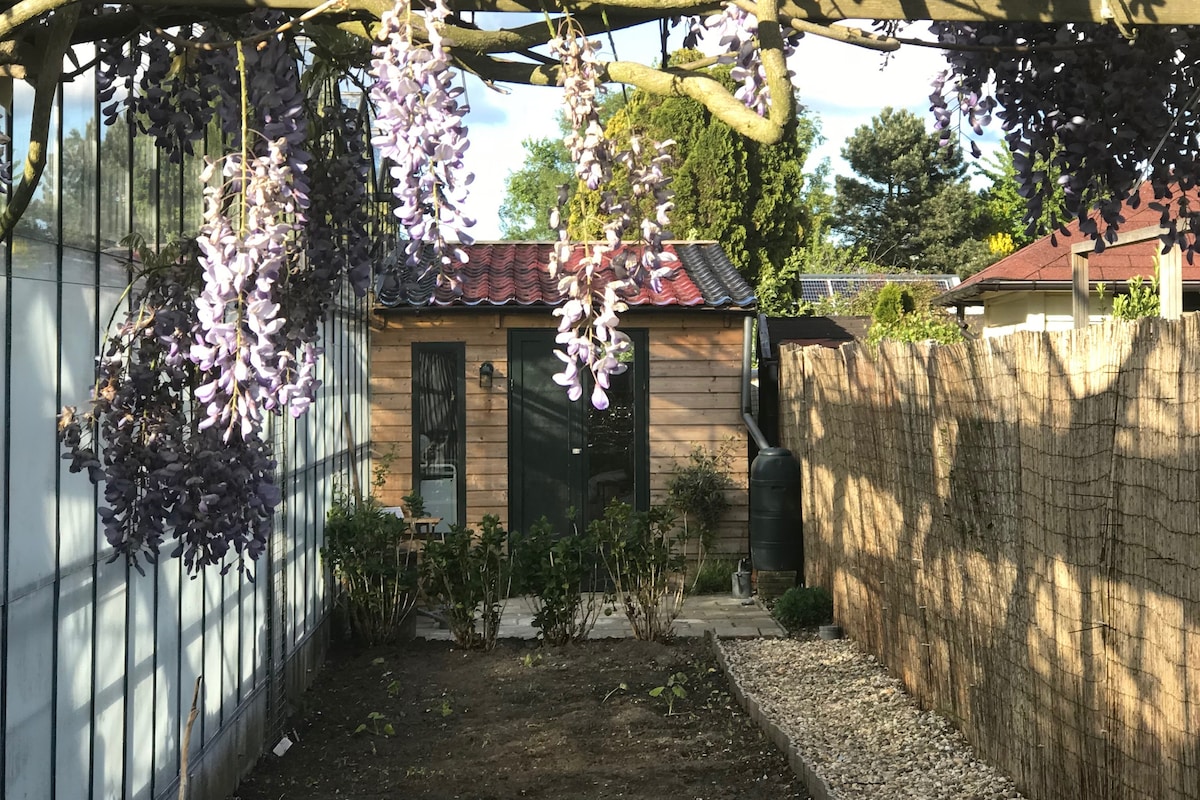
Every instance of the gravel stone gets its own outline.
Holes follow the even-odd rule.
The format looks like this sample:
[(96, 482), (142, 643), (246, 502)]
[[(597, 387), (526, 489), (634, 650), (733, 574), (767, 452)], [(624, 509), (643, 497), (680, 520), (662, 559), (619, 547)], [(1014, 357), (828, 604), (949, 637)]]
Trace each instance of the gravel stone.
[(757, 704), (763, 716), (781, 730), (809, 771), (822, 781), (830, 798), (885, 800), (1024, 800), (1011, 780), (977, 758), (964, 737), (939, 715), (920, 710), (898, 681), (852, 641), (812, 639), (761, 639), (717, 642), (731, 678), (749, 699)]

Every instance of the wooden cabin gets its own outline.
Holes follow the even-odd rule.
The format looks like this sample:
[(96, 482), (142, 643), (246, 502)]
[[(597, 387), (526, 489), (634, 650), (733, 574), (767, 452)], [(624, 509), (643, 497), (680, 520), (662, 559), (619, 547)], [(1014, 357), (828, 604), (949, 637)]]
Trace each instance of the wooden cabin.
[[(477, 525), (484, 514), (497, 514), (508, 529), (521, 530), (544, 515), (563, 531), (571, 530), (567, 509), (576, 509), (576, 525), (597, 517), (614, 496), (641, 508), (664, 499), (667, 481), (696, 445), (728, 452), (734, 488), (714, 552), (741, 555), (748, 552), (746, 434), (741, 412), (743, 323), (756, 304), (752, 290), (716, 243), (676, 242), (667, 245), (679, 260), (658, 293), (647, 287), (629, 299), (621, 327), (635, 343), (629, 370), (614, 378), (608, 410), (598, 411), (585, 399), (572, 403), (551, 377), (563, 364), (554, 354), (557, 319), (551, 312), (563, 300), (548, 269), (550, 243), (477, 243), (469, 247), (459, 295), (410, 267), (393, 274), (378, 287), (371, 342), (371, 436), (375, 455), (393, 454), (381, 500), (391, 506), (415, 488), (426, 501), (427, 512), (450, 524)], [(573, 270), (582, 250), (565, 267)]]

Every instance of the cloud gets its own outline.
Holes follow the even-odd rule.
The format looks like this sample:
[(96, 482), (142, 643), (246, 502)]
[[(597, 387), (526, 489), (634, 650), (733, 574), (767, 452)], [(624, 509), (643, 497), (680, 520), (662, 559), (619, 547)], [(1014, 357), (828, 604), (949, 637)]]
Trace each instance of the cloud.
[(465, 158), (467, 168), (476, 175), (467, 205), (468, 213), (477, 221), (470, 233), (481, 241), (500, 238), (499, 208), (504, 199), (506, 176), (523, 165), (525, 157), (522, 141), (527, 138), (544, 138), (558, 136), (557, 111), (561, 104), (561, 90), (545, 87), (512, 87), (511, 94), (502, 95), (488, 88), (472, 76), (466, 83), (472, 109), (466, 120), (470, 130), (471, 143)]

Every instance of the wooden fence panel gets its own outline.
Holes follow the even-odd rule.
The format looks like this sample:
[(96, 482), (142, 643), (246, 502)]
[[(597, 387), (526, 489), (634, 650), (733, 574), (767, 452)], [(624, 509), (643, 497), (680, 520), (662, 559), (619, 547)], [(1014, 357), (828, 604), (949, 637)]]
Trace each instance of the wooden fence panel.
[(1026, 333), (950, 346), (886, 344), (875, 351), (853, 345), (837, 349), (786, 347), (781, 357), (781, 436), (801, 462), (806, 581), (831, 589), (839, 622), (904, 681), (919, 702), (953, 719), (984, 756), (1014, 777), (1030, 797), (1037, 800), (1195, 798), (1200, 777), (1200, 487), (1200, 318), (1190, 314), (1178, 322), (1113, 323), (1060, 333)]

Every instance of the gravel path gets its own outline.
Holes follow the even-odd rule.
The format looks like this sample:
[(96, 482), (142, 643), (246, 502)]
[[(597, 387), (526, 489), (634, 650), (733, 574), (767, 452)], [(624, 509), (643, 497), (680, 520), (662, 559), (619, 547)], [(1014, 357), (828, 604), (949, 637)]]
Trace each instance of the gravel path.
[(937, 714), (920, 711), (897, 679), (891, 678), (872, 656), (863, 653), (849, 640), (754, 639), (718, 641), (718, 651), (736, 685), (777, 731), (774, 737), (790, 739), (794, 769), (799, 755), (814, 798), (889, 800), (997, 800), (1023, 797), (1009, 779), (976, 758), (964, 738)]

